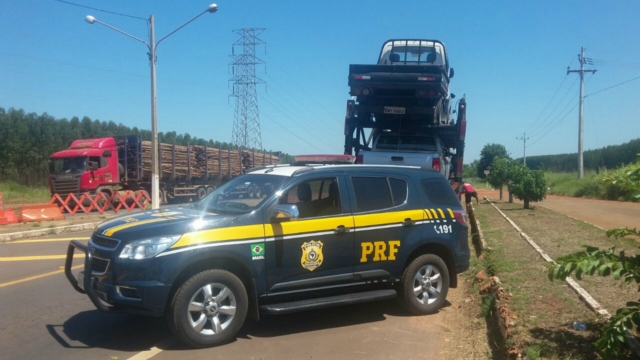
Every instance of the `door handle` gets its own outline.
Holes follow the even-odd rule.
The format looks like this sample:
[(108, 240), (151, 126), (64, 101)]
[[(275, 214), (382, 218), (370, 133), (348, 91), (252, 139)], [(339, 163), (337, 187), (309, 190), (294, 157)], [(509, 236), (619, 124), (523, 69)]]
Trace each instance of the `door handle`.
[(406, 227), (409, 226), (413, 225), (413, 223), (411, 219), (409, 218), (405, 218), (402, 224), (402, 225)]
[(341, 234), (345, 233), (347, 229), (342, 225), (340, 225), (333, 231), (337, 234)]

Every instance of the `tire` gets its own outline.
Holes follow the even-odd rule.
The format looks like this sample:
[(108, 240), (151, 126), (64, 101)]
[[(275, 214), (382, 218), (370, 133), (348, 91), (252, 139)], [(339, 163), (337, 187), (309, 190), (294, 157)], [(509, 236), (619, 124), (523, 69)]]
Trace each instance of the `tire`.
[(195, 200), (200, 200), (206, 196), (207, 194), (207, 190), (206, 188), (201, 186), (196, 189), (196, 196)]
[(258, 199), (262, 198), (263, 194), (262, 193), (262, 188), (261, 190), (260, 186), (256, 185), (254, 188), (254, 194), (256, 199)]
[(206, 194), (208, 195), (212, 193), (215, 189), (215, 188), (211, 186), (207, 186), (206, 189)]
[(250, 198), (254, 198), (255, 196), (255, 189), (254, 187), (250, 185), (247, 190), (248, 196)]
[(442, 125), (443, 108), (442, 101), (439, 101), (435, 108), (434, 107), (433, 121), (434, 125), (438, 126)]
[[(182, 284), (173, 297), (167, 316), (170, 328), (179, 340), (189, 346), (198, 348), (215, 346), (223, 344), (231, 340), (236, 334), (244, 323), (248, 310), (248, 298), (246, 290), (241, 280), (232, 273), (222, 270), (208, 270), (195, 275)], [(221, 293), (224, 298), (219, 300)]]
[[(411, 314), (420, 315), (435, 313), (442, 307), (446, 299), (449, 287), (449, 275), (447, 267), (444, 261), (438, 256), (431, 254), (426, 254), (419, 257), (412, 261), (409, 266), (405, 269), (402, 282), (402, 299), (405, 307)], [(427, 275), (431, 275), (429, 281), (425, 281)]]

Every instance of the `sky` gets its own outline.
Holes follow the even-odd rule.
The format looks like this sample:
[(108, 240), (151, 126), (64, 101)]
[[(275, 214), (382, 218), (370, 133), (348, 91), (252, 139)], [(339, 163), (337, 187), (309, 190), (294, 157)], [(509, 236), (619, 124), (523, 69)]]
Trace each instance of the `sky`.
[[(577, 152), (579, 75), (565, 71), (579, 68), (578, 54), (583, 46), (597, 73), (585, 75), (584, 150), (618, 144), (640, 137), (640, 21), (640, 0), (590, 1), (535, 1), (461, 0), (457, 1), (395, 0), (304, 1), (300, 0), (218, 0), (219, 12), (203, 15), (162, 42), (157, 49), (157, 102), (159, 131), (176, 131), (207, 139), (231, 142), (236, 99), (231, 96), (232, 44), (240, 38), (233, 30), (245, 28), (266, 28), (259, 38), (267, 44), (256, 47), (256, 55), (267, 64), (257, 66), (256, 75), (266, 83), (257, 86), (263, 148), (292, 154), (343, 153), (343, 120), (349, 93), (347, 84), (348, 64), (375, 64), (382, 44), (390, 38), (414, 38), (437, 39), (445, 42), (455, 74), (450, 89), (459, 97), (466, 94), (468, 123), (465, 163), (477, 159), (483, 146), (489, 143), (503, 144), (514, 158), (523, 156), (523, 133), (527, 139), (526, 156)], [(135, 0), (0, 0), (0, 107), (22, 109), (27, 112), (46, 113), (57, 118), (86, 117), (149, 129), (151, 125), (149, 62), (145, 45), (98, 24), (89, 25), (84, 19), (87, 15), (148, 41), (147, 22), (141, 19), (154, 14), (157, 40), (207, 8), (205, 1)], [(68, 2), (105, 11), (84, 8)]]

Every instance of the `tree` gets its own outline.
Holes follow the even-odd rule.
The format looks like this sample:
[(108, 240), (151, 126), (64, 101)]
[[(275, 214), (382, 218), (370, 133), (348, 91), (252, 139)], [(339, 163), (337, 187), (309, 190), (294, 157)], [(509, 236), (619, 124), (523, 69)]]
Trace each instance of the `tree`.
[(503, 145), (499, 144), (486, 144), (481, 151), (479, 162), (477, 168), (477, 176), (484, 179), (485, 177), (484, 171), (487, 170), (492, 163), (494, 158), (498, 157), (509, 158), (508, 153), (506, 149)]
[(538, 170), (531, 170), (525, 167), (521, 167), (514, 172), (511, 184), (511, 192), (519, 199), (524, 201), (524, 208), (529, 209), (530, 202), (536, 202), (541, 201), (546, 198), (547, 187), (543, 172)]
[(463, 178), (467, 178), (476, 177), (477, 175), (477, 168), (479, 161), (480, 160), (475, 160), (469, 164), (464, 164), (463, 167)]
[(501, 157), (495, 157), (490, 167), (490, 173), (487, 177), (487, 180), (492, 187), (499, 189), (499, 197), (501, 201), (503, 197), (503, 187), (510, 179), (510, 171), (511, 165), (509, 159)]
[[(570, 254), (559, 259), (549, 269), (549, 280), (564, 279), (574, 273), (577, 279), (581, 280), (583, 274), (591, 276), (597, 274), (604, 277), (612, 275), (615, 280), (622, 278), (628, 284), (634, 282), (640, 285), (640, 255), (636, 254), (628, 256), (623, 250), (616, 255), (614, 246), (607, 250), (601, 250), (595, 247), (585, 246), (585, 251)], [(631, 301), (626, 303), (625, 307), (618, 309), (615, 313), (601, 329), (601, 336), (595, 343), (596, 347), (606, 355), (616, 358), (620, 356), (627, 337), (627, 331), (631, 331), (635, 328), (640, 330), (640, 302)], [(630, 171), (625, 178), (610, 177), (603, 180), (607, 183), (617, 183), (625, 188), (633, 189), (636, 197), (640, 198), (640, 164)], [(628, 236), (640, 237), (640, 231), (635, 228), (617, 228), (607, 231), (607, 236), (623, 237)]]

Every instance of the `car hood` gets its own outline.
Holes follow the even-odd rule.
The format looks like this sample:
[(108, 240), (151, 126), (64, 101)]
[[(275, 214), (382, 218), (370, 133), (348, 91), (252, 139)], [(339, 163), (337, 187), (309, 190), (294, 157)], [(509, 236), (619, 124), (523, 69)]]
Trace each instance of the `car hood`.
[(226, 227), (232, 224), (236, 216), (216, 214), (205, 212), (191, 208), (179, 208), (172, 208), (141, 212), (120, 216), (102, 223), (97, 226), (94, 231), (95, 235), (116, 239), (124, 243), (137, 240), (156, 237), (182, 235), (189, 232)]

